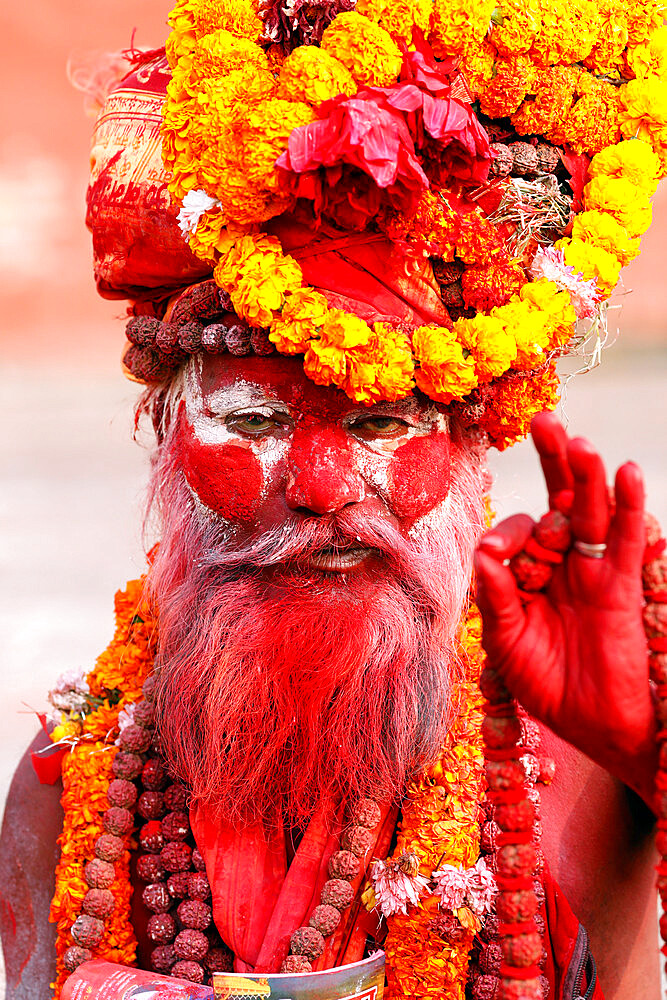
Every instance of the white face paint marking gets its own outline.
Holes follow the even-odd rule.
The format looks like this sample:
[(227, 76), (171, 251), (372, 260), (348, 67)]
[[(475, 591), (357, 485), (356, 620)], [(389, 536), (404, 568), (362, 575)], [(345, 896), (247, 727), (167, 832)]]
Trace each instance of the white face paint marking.
[(408, 530), (408, 537), (417, 544), (422, 544), (424, 540), (428, 538), (432, 531), (444, 525), (450, 515), (451, 503), (451, 492), (443, 500), (429, 511), (419, 517)]
[[(233, 415), (241, 415), (245, 412), (272, 414), (276, 412), (287, 413), (287, 408), (278, 398), (256, 383), (240, 380), (229, 386), (220, 388), (204, 396), (201, 385), (201, 373), (202, 359), (196, 355), (186, 371), (185, 394), (186, 413), (196, 438), (204, 445), (219, 445), (239, 442), (241, 436), (226, 424), (226, 419)], [(243, 438), (244, 443), (251, 448), (263, 470), (263, 494), (268, 486), (268, 482), (275, 467), (282, 461), (286, 461), (289, 448), (289, 440), (268, 435), (264, 437)]]

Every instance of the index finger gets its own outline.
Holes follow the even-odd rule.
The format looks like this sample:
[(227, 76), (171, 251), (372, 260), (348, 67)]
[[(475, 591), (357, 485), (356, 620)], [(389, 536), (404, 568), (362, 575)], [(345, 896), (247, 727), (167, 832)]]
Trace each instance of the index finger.
[(535, 415), (531, 423), (531, 435), (536, 449), (539, 455), (548, 493), (550, 509), (557, 509), (567, 513), (573, 497), (574, 479), (567, 456), (568, 437), (562, 424), (550, 411)]

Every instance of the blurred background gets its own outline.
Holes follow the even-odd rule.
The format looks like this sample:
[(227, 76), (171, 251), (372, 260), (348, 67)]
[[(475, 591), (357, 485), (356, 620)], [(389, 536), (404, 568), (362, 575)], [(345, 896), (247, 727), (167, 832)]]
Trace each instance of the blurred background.
[[(132, 441), (132, 411), (138, 390), (120, 375), (124, 304), (99, 300), (92, 281), (90, 240), (84, 225), (88, 149), (92, 123), (84, 114), (82, 96), (68, 85), (65, 65), (99, 52), (127, 48), (133, 35), (137, 46), (153, 47), (165, 42), (166, 0), (113, 0), (103, 5), (76, 0), (29, 0), (3, 5), (0, 66), (2, 102), (0, 136), (0, 258), (2, 362), (0, 435), (2, 488), (0, 613), (3, 699), (0, 805), (15, 764), (38, 728), (34, 712), (44, 709), (46, 693), (63, 669), (89, 667), (112, 635), (113, 591), (142, 572), (141, 514), (148, 450)], [(655, 222), (644, 241), (642, 257), (624, 271), (623, 283), (610, 314), (610, 329), (622, 334), (604, 353), (602, 366), (569, 382), (563, 410), (571, 431), (589, 436), (600, 447), (611, 468), (632, 456), (646, 468), (649, 507), (667, 524), (667, 473), (664, 463), (667, 413), (665, 333), (667, 329), (667, 182), (655, 198)], [(544, 510), (544, 491), (530, 444), (493, 457), (496, 505), (502, 515), (524, 508), (537, 516)]]

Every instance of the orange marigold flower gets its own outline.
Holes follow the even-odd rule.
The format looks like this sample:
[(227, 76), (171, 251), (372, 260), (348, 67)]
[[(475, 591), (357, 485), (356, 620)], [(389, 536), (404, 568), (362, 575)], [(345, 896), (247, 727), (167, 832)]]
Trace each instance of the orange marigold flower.
[(471, 47), (461, 56), (460, 69), (469, 87), (474, 98), (478, 98), (484, 90), (488, 82), (492, 79), (497, 55), (496, 50), (492, 44), (485, 38), (478, 47)]
[(523, 268), (518, 265), (498, 258), (485, 265), (465, 268), (461, 278), (461, 285), (466, 308), (473, 308), (479, 312), (488, 310), (494, 306), (504, 305), (527, 281)]
[[(455, 716), (436, 764), (411, 782), (406, 795), (393, 859), (409, 850), (420, 858), (420, 872), (428, 877), (439, 862), (472, 866), (479, 857), (479, 805), (484, 789), (484, 762), (481, 734), (481, 695), (476, 683), (482, 664), (479, 617), (476, 607), (471, 605), (467, 620), (459, 634), (459, 655), (466, 670), (466, 681), (459, 686)], [(437, 898), (427, 896), (418, 908), (389, 917), (386, 943), (388, 988), (384, 995), (394, 1000), (404, 996), (463, 998), (467, 976), (468, 957), (473, 938), (472, 929), (455, 946), (444, 940), (431, 927), (437, 911)]]
[(343, 384), (347, 371), (347, 364), (346, 353), (343, 349), (333, 346), (327, 346), (318, 340), (313, 340), (309, 342), (304, 359), (304, 370), (306, 374), (315, 384), (326, 386)]
[(495, 64), (493, 77), (480, 90), (480, 106), (483, 113), (492, 118), (506, 117), (516, 112), (532, 86), (536, 76), (536, 70), (531, 60), (527, 56), (517, 55), (497, 60)]
[(581, 96), (577, 99), (564, 122), (559, 127), (555, 127), (550, 134), (551, 141), (560, 144), (569, 144), (576, 153), (585, 152), (592, 156), (608, 146), (617, 143), (621, 137), (620, 124), (620, 100), (617, 88), (609, 83), (595, 81), (587, 74), (581, 73), (577, 89)]
[(481, 425), (488, 435), (490, 441), (498, 450), (502, 450), (528, 434), (532, 417), (543, 410), (554, 410), (558, 402), (559, 382), (555, 369), (555, 364), (550, 364), (538, 378), (534, 374), (526, 376), (509, 373), (494, 383), (493, 402), (486, 409)]
[(477, 211), (472, 211), (460, 216), (458, 220), (458, 230), (455, 241), (456, 247), (456, 254), (466, 265), (481, 266), (489, 263), (490, 259), (497, 257), (503, 260), (507, 260), (507, 250), (499, 233), (493, 225)]
[(565, 120), (572, 106), (580, 70), (558, 65), (549, 68), (537, 74), (536, 79), (530, 91), (534, 96), (534, 100), (526, 100), (515, 114), (511, 115), (511, 121), (519, 134), (541, 134), (550, 139), (551, 130), (557, 130)]
[(348, 352), (348, 364), (347, 375), (342, 387), (348, 396), (355, 401), (368, 404), (382, 400), (393, 401), (407, 397), (413, 388), (414, 361), (408, 337), (403, 333), (384, 323), (376, 323), (373, 328), (373, 332), (369, 342)]
[(598, 34), (600, 21), (597, 6), (597, 0), (556, 0), (556, 2), (545, 2), (542, 6), (542, 26), (536, 36), (531, 52), (539, 63), (545, 66), (561, 64), (566, 66), (580, 62), (590, 54)]
[(599, 26), (593, 47), (590, 54), (584, 59), (584, 64), (597, 75), (618, 76), (622, 62), (622, 56), (628, 41), (628, 22), (626, 4), (618, 0), (597, 0), (599, 19)]

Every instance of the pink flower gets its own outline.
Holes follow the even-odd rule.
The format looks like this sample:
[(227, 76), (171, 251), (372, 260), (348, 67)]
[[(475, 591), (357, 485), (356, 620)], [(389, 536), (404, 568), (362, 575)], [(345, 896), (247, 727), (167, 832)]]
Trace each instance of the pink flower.
[(575, 271), (573, 267), (565, 263), (564, 251), (551, 247), (538, 249), (529, 271), (534, 279), (545, 278), (557, 284), (561, 288), (569, 293), (575, 313), (579, 319), (591, 318), (595, 315), (600, 296), (597, 289), (597, 282), (595, 278), (588, 280), (584, 279), (583, 274)]
[(497, 891), (497, 886), (493, 873), (487, 866), (483, 858), (480, 858), (474, 867), (466, 871), (468, 886), (466, 900), (470, 908), (476, 916), (481, 917), (490, 910)]
[(436, 883), (435, 894), (440, 897), (440, 905), (448, 910), (455, 911), (464, 904), (465, 899), (468, 888), (468, 883), (465, 870), (445, 863), (442, 868), (432, 874)]
[(473, 868), (466, 869), (446, 864), (432, 875), (436, 883), (435, 894), (440, 897), (440, 906), (453, 912), (465, 905), (479, 918), (489, 911), (497, 890), (495, 877), (481, 857)]
[(428, 885), (429, 879), (417, 873), (409, 874), (401, 868), (400, 858), (398, 862), (376, 860), (371, 863), (369, 871), (370, 878), (374, 891), (378, 907), (385, 917), (398, 913), (407, 914), (409, 905), (417, 905), (421, 896)]

